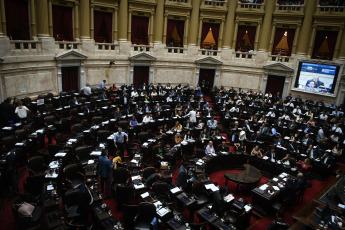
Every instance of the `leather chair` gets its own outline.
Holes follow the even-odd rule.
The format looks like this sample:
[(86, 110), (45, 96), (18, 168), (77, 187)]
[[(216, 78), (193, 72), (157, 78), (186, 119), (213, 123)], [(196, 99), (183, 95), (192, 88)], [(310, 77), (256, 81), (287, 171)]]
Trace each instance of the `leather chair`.
[(13, 135), (9, 136), (6, 136), (2, 138), (2, 142), (5, 149), (9, 150), (15, 146), (16, 141), (16, 137)]
[(114, 189), (116, 189), (116, 193), (114, 192), (111, 193), (114, 195), (115, 195), (115, 201), (116, 199), (118, 209), (121, 210), (123, 204), (125, 204), (129, 205), (133, 204), (135, 195), (134, 194), (134, 187), (132, 186), (119, 185)]
[(93, 94), (99, 94), (100, 92), (99, 88), (91, 88), (92, 95)]
[(133, 228), (135, 216), (137, 216), (137, 215), (139, 211), (139, 205), (131, 205), (123, 204), (122, 209), (123, 207), (123, 214), (124, 228), (127, 229), (131, 229)]
[(90, 159), (90, 155), (91, 151), (89, 147), (87, 146), (80, 146), (75, 149), (75, 154), (77, 158), (82, 165), (86, 165), (87, 164), (89, 159)]
[(122, 128), (123, 130), (127, 130), (129, 126), (129, 121), (127, 120), (122, 120), (118, 122), (118, 126)]
[(170, 199), (169, 192), (169, 188), (167, 183), (166, 182), (158, 181), (152, 184), (152, 191), (153, 191), (156, 198), (161, 201), (166, 201)]
[(42, 156), (33, 156), (35, 157), (31, 157), (28, 161), (29, 174), (32, 175), (34, 175), (44, 173), (47, 168), (45, 164), (44, 159)]
[(75, 164), (69, 164), (71, 165), (67, 165), (63, 170), (66, 181), (68, 187), (75, 189), (79, 187), (84, 181), (84, 176), (79, 167)]
[(151, 175), (156, 172), (155, 168), (153, 167), (148, 167), (144, 169), (143, 172), (143, 176), (142, 174), (143, 180), (144, 181)]
[(139, 230), (148, 230), (152, 229), (151, 223), (156, 214), (156, 208), (154, 204), (144, 202), (139, 205), (139, 213), (136, 217), (134, 222), (135, 222), (134, 228), (132, 229)]
[(86, 101), (87, 103), (87, 98), (83, 97), (79, 97), (79, 103), (81, 104), (85, 104)]
[(92, 123), (95, 125), (101, 124), (103, 121), (103, 117), (101, 116), (93, 116), (92, 119)]
[(66, 215), (65, 221), (66, 225), (70, 227), (70, 229), (86, 229), (86, 228), (85, 224), (81, 221), (80, 216), (81, 215), (77, 212), (78, 206), (79, 195), (79, 191), (80, 190), (76, 189), (74, 190), (70, 190), (65, 193), (63, 197), (64, 208)]
[(82, 137), (83, 135), (83, 125), (80, 123), (78, 123), (72, 126), (72, 131), (74, 136)]
[(40, 203), (41, 198), (42, 194), (42, 188), (44, 183), (45, 177), (45, 173), (41, 173), (43, 174), (36, 174), (32, 176), (27, 177), (23, 184), (25, 193), (30, 194), (31, 200), (32, 201), (36, 203)]
[(23, 216), (23, 215), (19, 213), (19, 208), (21, 203), (26, 202), (26, 200), (24, 200), (20, 197), (17, 197), (13, 199), (12, 209), (15, 219), (15, 221), (20, 229), (25, 229), (34, 228), (36, 229), (40, 227), (40, 220), (42, 213), (42, 209), (39, 207), (34, 205), (34, 208), (31, 215), (29, 216)]
[(19, 130), (15, 130), (14, 134), (17, 140), (18, 141), (22, 141), (27, 139), (28, 137), (28, 132), (24, 129), (17, 129)]
[(128, 169), (120, 167), (121, 168), (116, 168), (113, 172), (113, 179), (112, 184), (115, 185), (128, 185), (129, 181), (129, 178), (130, 174), (128, 170)]
[(97, 141), (100, 142), (106, 142), (108, 137), (109, 137), (110, 133), (108, 130), (97, 130)]

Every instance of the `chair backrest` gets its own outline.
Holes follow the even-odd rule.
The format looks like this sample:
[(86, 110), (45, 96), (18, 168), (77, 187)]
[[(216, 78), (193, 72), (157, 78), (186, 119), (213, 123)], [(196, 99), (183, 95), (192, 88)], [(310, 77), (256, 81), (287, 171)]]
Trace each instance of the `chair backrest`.
[(44, 119), (46, 125), (54, 125), (56, 120), (56, 117), (53, 115), (48, 115), (50, 116), (46, 116)]
[(93, 116), (92, 119), (92, 123), (95, 124), (99, 124), (103, 121), (103, 117), (101, 116)]
[(206, 227), (207, 223), (205, 222), (201, 223), (190, 223), (189, 225), (191, 229), (192, 230), (206, 230)]
[(113, 172), (113, 183), (118, 184), (126, 184), (126, 183), (128, 180), (130, 174), (128, 170), (128, 169), (120, 167), (121, 168), (116, 168)]
[(29, 193), (33, 195), (37, 195), (42, 193), (42, 187), (44, 183), (45, 175), (45, 173), (40, 173), (42, 174), (38, 174), (27, 177), (24, 183), (24, 189), (26, 193)]
[(144, 169), (143, 172), (143, 179), (145, 180), (151, 175), (154, 173), (155, 173), (155, 168), (153, 167), (148, 167)]
[(88, 99), (84, 97), (80, 97), (79, 99), (79, 103), (84, 104), (87, 100)]
[(41, 156), (33, 156), (35, 157), (31, 157), (28, 161), (28, 165), (29, 169), (36, 171), (37, 170), (43, 169), (44, 163), (44, 158)]
[(153, 182), (152, 188), (153, 192), (157, 195), (168, 195), (169, 193), (169, 188), (167, 183), (166, 182), (158, 181), (154, 183)]
[(72, 130), (74, 134), (81, 133), (83, 132), (83, 125), (80, 123), (78, 123), (72, 126)]
[(156, 208), (154, 204), (146, 202), (142, 202), (139, 206), (139, 218), (142, 220), (146, 221), (150, 223), (155, 216), (156, 214)]
[(123, 129), (127, 129), (127, 128), (129, 125), (129, 121), (127, 120), (122, 120), (118, 122), (119, 127), (121, 127)]
[(87, 146), (79, 146), (81, 147), (77, 147), (75, 150), (75, 154), (78, 158), (80, 160), (84, 160), (89, 159), (90, 154), (91, 152), (89, 147)]
[(123, 207), (124, 216), (123, 214), (125, 229), (132, 229), (132, 228), (134, 221), (135, 216), (138, 214), (139, 210), (139, 205), (131, 205), (123, 204), (122, 209)]
[(134, 200), (134, 188), (133, 186), (117, 185), (116, 188), (116, 199), (117, 205), (121, 206), (123, 204), (132, 204)]
[(146, 132), (141, 132), (138, 134), (138, 138), (140, 142), (142, 142), (146, 141), (148, 137), (148, 133)]
[(2, 138), (2, 141), (3, 145), (6, 149), (10, 149), (10, 148), (14, 147), (15, 143), (16, 143), (16, 139), (14, 135), (9, 135), (11, 136), (6, 136)]
[(97, 133), (98, 141), (106, 141), (110, 134), (111, 133), (107, 130), (98, 130)]
[(70, 207), (76, 205), (78, 205), (79, 195), (79, 190), (77, 189), (73, 189), (75, 190), (71, 190), (67, 191), (63, 197), (63, 202), (65, 206)]
[(80, 168), (75, 164), (71, 164), (66, 166), (65, 167), (63, 170), (64, 174), (67, 179), (71, 179), (74, 178), (75, 175), (79, 172), (80, 172)]
[(193, 185), (192, 186), (192, 192), (196, 195), (204, 194), (205, 193), (205, 189), (204, 182), (198, 181), (194, 181)]
[(20, 141), (24, 140), (28, 138), (28, 132), (24, 129), (19, 129), (14, 132), (16, 133), (14, 133), (18, 141)]

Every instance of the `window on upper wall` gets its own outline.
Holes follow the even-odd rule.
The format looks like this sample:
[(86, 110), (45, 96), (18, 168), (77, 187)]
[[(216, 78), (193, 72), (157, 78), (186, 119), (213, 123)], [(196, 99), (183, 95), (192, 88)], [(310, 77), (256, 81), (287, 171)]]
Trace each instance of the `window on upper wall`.
[(181, 20), (170, 20), (169, 18), (167, 25), (167, 30), (166, 43), (168, 47), (183, 47), (184, 31), (184, 29), (185, 21)]
[(112, 34), (113, 28), (112, 24), (113, 20), (113, 14), (111, 13), (103, 12), (99, 11), (95, 11), (94, 14), (94, 38), (95, 42), (100, 43), (112, 43)]
[(52, 6), (53, 22), (53, 35), (56, 41), (72, 41), (74, 40), (73, 33), (73, 22), (72, 11), (72, 7), (67, 7), (54, 5)]
[(136, 16), (132, 16), (131, 35), (131, 40), (132, 44), (141, 45), (148, 45), (148, 35), (149, 23), (149, 19), (148, 17)]
[(236, 51), (243, 52), (247, 52), (252, 51), (254, 50), (254, 46), (256, 31), (256, 27), (254, 26), (240, 26), (242, 25), (238, 26), (238, 31), (236, 43)]
[(209, 23), (203, 23), (202, 29), (202, 33), (201, 40), (200, 48), (205, 49), (217, 50), (218, 49), (218, 45), (219, 31), (220, 26), (219, 24)]
[(7, 33), (8, 37), (12, 40), (30, 40), (30, 36), (29, 15), (29, 10), (28, 1), (20, 0), (5, 0), (6, 25)]
[(313, 50), (312, 59), (332, 60), (338, 33), (337, 31), (328, 31), (318, 30), (316, 34)]
[(277, 28), (275, 34), (274, 42), (273, 45), (271, 53), (272, 55), (276, 55), (291, 56), (292, 47), (295, 33), (295, 29), (291, 29)]

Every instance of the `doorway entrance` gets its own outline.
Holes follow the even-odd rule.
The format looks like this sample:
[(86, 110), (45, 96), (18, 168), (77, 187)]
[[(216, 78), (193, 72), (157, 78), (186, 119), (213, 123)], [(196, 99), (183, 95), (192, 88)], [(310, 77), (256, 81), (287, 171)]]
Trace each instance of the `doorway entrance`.
[(79, 68), (78, 66), (74, 66), (72, 67), (63, 67), (61, 68), (62, 78), (62, 91), (67, 92), (74, 90), (75, 92), (79, 92)]
[(214, 83), (215, 71), (215, 69), (205, 69), (201, 68), (200, 70), (199, 77), (199, 83), (200, 87), (204, 88), (202, 86), (203, 81), (205, 80), (206, 86), (203, 91), (204, 94), (209, 94), (209, 93), (213, 87)]
[(148, 85), (149, 77), (149, 66), (134, 66), (133, 83), (133, 84), (135, 88), (139, 87), (144, 84), (145, 82), (147, 86)]
[(269, 93), (269, 91), (272, 95), (276, 95), (278, 91), (279, 92), (281, 96), (282, 95), (284, 87), (285, 81), (285, 76), (268, 75), (266, 88), (265, 93)]

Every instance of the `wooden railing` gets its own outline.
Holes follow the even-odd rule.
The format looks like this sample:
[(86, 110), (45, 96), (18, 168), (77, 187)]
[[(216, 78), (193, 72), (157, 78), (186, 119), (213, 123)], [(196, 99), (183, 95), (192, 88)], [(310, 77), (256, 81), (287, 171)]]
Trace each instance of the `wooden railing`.
[(274, 55), (273, 55), (270, 55), (270, 57), (271, 61), (282, 62), (288, 62), (292, 61), (292, 60), (291, 56)]
[(249, 59), (253, 59), (254, 58), (256, 54), (255, 53), (243, 52), (235, 52), (235, 58)]
[(277, 3), (275, 10), (276, 13), (297, 13), (301, 12), (301, 14), (304, 10), (304, 5), (278, 5)]
[(343, 15), (344, 17), (345, 13), (345, 6), (317, 6), (316, 14), (320, 14), (325, 15), (325, 14), (334, 15)]
[(132, 45), (133, 51), (136, 52), (151, 52), (153, 50), (153, 46), (145, 45)]

